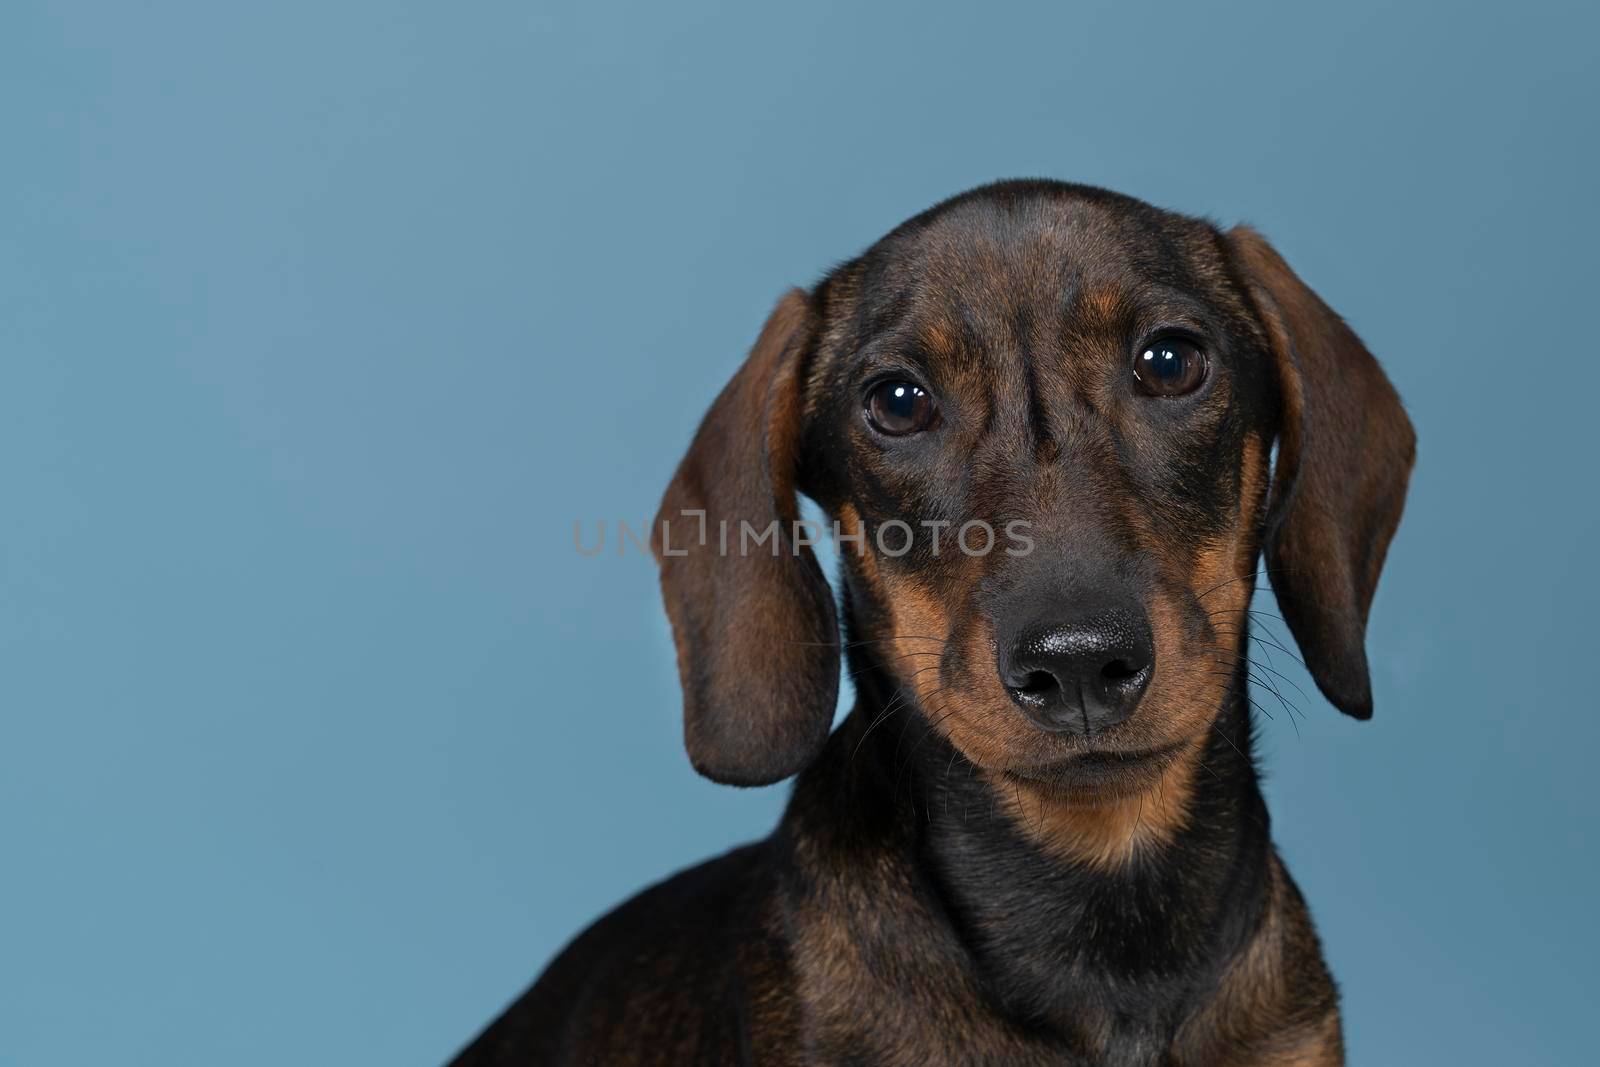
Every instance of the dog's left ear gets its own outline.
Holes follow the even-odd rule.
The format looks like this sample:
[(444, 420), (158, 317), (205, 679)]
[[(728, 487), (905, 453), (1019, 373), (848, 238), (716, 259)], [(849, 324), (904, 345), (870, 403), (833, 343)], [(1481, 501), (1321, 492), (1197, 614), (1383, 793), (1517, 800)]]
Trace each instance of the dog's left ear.
[(773, 783), (798, 772), (818, 754), (828, 735), (838, 695), (840, 650), (834, 599), (813, 552), (792, 536), (798, 511), (803, 396), (801, 366), (817, 335), (817, 316), (806, 293), (795, 288), (779, 301), (747, 359), (710, 408), (666, 493), (651, 536), (661, 571), (662, 591), (674, 634), (684, 701), (685, 743), (692, 763), (702, 775), (725, 784), (752, 786)]
[(1364, 643), (1368, 613), (1387, 549), (1400, 519), (1415, 451), (1415, 434), (1396, 392), (1375, 359), (1345, 322), (1302, 282), (1266, 240), (1248, 227), (1235, 227), (1226, 239), (1243, 271), (1274, 351), (1282, 399), (1278, 460), (1268, 510), (1264, 549), (1271, 582), (1286, 620), (1321, 691), (1336, 707), (1357, 719), (1372, 715), (1371, 685)]

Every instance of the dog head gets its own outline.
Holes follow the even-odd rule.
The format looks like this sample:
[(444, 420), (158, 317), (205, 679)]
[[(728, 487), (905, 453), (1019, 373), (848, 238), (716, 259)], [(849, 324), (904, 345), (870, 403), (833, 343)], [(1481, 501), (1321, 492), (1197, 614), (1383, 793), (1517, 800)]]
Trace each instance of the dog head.
[(1397, 394), (1363, 344), (1254, 231), (1216, 227), (1105, 191), (1050, 182), (1008, 182), (973, 190), (908, 221), (814, 287), (784, 296), (744, 364), (714, 403), (667, 492), (653, 535), (685, 693), (686, 742), (694, 766), (716, 781), (760, 785), (794, 774), (821, 749), (836, 705), (840, 641), (835, 602), (798, 519), (797, 493), (817, 500), (841, 534), (844, 592), (861, 656), (980, 769), (1096, 790), (1203, 735), (1236, 671), (1260, 557), (1315, 681), (1333, 704), (1359, 719), (1372, 714), (1363, 634), (1380, 567), (1400, 516), (1415, 443)]

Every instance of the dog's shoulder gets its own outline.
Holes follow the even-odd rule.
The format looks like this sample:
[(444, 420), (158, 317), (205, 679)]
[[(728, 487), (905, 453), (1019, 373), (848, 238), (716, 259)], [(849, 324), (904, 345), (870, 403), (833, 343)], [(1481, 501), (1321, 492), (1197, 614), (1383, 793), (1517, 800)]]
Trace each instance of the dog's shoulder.
[(1177, 1040), (1185, 1062), (1247, 1062), (1306, 1066), (1344, 1063), (1338, 988), (1324, 960), (1308, 907), (1276, 850), (1269, 856), (1268, 899), (1254, 930), (1221, 972), (1204, 1008), (1191, 1018)]
[(594, 923), (565, 947), (534, 984), (453, 1061), (457, 1067), (518, 1063), (589, 1063), (626, 1064), (741, 1061), (748, 1058), (749, 1014), (773, 1008), (771, 992), (784, 965), (782, 948), (766, 929), (775, 876), (771, 842), (761, 842), (733, 850), (647, 888)]

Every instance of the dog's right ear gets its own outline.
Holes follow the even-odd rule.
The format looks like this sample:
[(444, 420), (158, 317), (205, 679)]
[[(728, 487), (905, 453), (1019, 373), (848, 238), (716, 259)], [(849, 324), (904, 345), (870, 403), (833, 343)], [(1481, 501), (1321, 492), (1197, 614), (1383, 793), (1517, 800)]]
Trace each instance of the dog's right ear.
[(813, 552), (794, 540), (803, 395), (800, 367), (816, 336), (816, 315), (806, 294), (796, 288), (780, 300), (742, 367), (714, 401), (666, 492), (652, 532), (652, 548), (660, 565), (663, 596), (673, 630), (684, 699), (686, 749), (696, 770), (715, 782), (747, 786), (771, 784), (798, 772), (818, 754), (829, 733), (838, 695), (839, 633), (834, 599)]

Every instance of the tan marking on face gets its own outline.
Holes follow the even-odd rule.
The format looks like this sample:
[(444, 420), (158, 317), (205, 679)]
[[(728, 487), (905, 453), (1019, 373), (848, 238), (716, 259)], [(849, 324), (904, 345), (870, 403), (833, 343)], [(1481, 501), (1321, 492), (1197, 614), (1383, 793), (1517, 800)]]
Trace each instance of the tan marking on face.
[(1120, 289), (1114, 286), (1096, 285), (1087, 287), (1078, 298), (1075, 309), (1077, 313), (1075, 317), (1080, 326), (1093, 329), (1111, 329), (1119, 324), (1123, 314), (1123, 295)]
[[(995, 653), (992, 629), (986, 620), (973, 619), (964, 632), (948, 630), (951, 615), (937, 599), (911, 582), (885, 581), (895, 635), (889, 653), (895, 678), (910, 687), (931, 725), (983, 772), (1001, 807), (1020, 830), (1043, 847), (1072, 860), (1107, 868), (1125, 863), (1141, 850), (1170, 842), (1185, 825), (1206, 729), (1220, 704), (1225, 672), (1210, 653), (1198, 654), (1175, 684), (1152, 688), (1145, 698), (1157, 706), (1114, 728), (1115, 744), (1131, 752), (1177, 746), (1173, 755), (1141, 777), (1132, 777), (1120, 794), (1087, 796), (1010, 772), (1053, 764), (1091, 746), (1037, 729), (1006, 694), (991, 666)], [(924, 635), (947, 635), (959, 643), (964, 672), (945, 678)], [(1159, 653), (1178, 647), (1176, 615), (1162, 600), (1151, 614)], [(1167, 659), (1167, 676), (1180, 672), (1175, 652)]]
[(950, 322), (941, 317), (927, 322), (921, 327), (920, 340), (924, 348), (935, 358), (951, 358), (957, 350), (959, 342), (957, 332)]
[(1155, 651), (1155, 674), (1129, 725), (1140, 724), (1141, 732), (1155, 735), (1147, 744), (1153, 746), (1195, 736), (1208, 729), (1220, 709), (1237, 653), (1237, 634), (1220, 632), (1197, 641), (1188, 632), (1179, 609), (1166, 594), (1156, 594), (1148, 606)]
[(1228, 532), (1190, 552), (1163, 550), (1149, 530), (1149, 517), (1136, 510), (1128, 518), (1147, 546), (1147, 557), (1163, 568), (1167, 586), (1184, 586), (1203, 615), (1196, 627), (1192, 604), (1180, 605), (1169, 590), (1158, 590), (1147, 605), (1156, 650), (1156, 673), (1133, 718), (1123, 728), (1153, 745), (1201, 735), (1210, 728), (1244, 653), (1241, 642), (1255, 584), (1252, 572), (1258, 552), (1258, 535), (1266, 494), (1267, 443), (1256, 436), (1247, 441), (1241, 462), (1238, 503)]
[(1258, 436), (1249, 436), (1245, 442), (1240, 475), (1239, 506), (1235, 537), (1235, 566), (1238, 573), (1248, 573), (1253, 567), (1258, 550), (1258, 532), (1261, 528), (1268, 489), (1268, 470), (1271, 442)]
[(1245, 443), (1239, 478), (1238, 503), (1232, 528), (1226, 536), (1203, 547), (1197, 557), (1191, 587), (1206, 611), (1214, 617), (1233, 619), (1248, 606), (1254, 586), (1252, 571), (1259, 549), (1257, 532), (1260, 527), (1266, 491), (1267, 444), (1259, 438), (1251, 437)]
[(945, 679), (945, 691), (937, 695), (939, 710), (931, 715), (932, 724), (963, 754), (980, 769), (993, 770), (1028, 762), (1041, 763), (1060, 758), (1060, 752), (1051, 753), (1046, 735), (1030, 724), (1001, 687), (994, 667), (995, 649), (992, 629), (988, 621), (974, 618), (966, 633), (953, 635), (952, 640), (960, 642), (961, 661), (967, 668), (962, 677)]
[(1253, 571), (1259, 550), (1258, 536), (1266, 494), (1267, 444), (1254, 436), (1247, 441), (1241, 463), (1238, 505), (1234, 525), (1226, 536), (1202, 547), (1196, 555), (1189, 587), (1205, 616), (1203, 636), (1205, 646), (1180, 653), (1183, 662), (1180, 670), (1197, 679), (1201, 672), (1212, 672), (1217, 687), (1206, 690), (1218, 702), (1239, 661), (1248, 655), (1241, 642), (1246, 629), (1246, 615), (1253, 598), (1257, 578)]
[[(1170, 843), (1186, 825), (1204, 746), (1239, 659), (1243, 614), (1251, 598), (1257, 529), (1266, 493), (1266, 445), (1251, 437), (1242, 459), (1236, 520), (1225, 535), (1197, 549), (1175, 552), (1153, 533), (1150, 516), (1135, 506), (1124, 516), (1173, 585), (1186, 586), (1210, 617), (1200, 633), (1193, 632), (1194, 618), (1160, 590), (1147, 603), (1156, 653), (1157, 672), (1135, 715), (1089, 744), (1040, 731), (1012, 702), (992, 667), (995, 656), (992, 623), (968, 603), (980, 563), (934, 590), (878, 560), (870, 540), (858, 547), (860, 571), (879, 593), (893, 624), (880, 653), (896, 681), (909, 689), (929, 723), (978, 768), (994, 790), (998, 805), (1022, 832), (1055, 855), (1106, 869), (1124, 864), (1143, 851)], [(1052, 764), (1090, 747), (1102, 750), (1108, 745), (1128, 751), (1175, 748), (1174, 754), (1112, 795), (1069, 795), (1060, 787), (1008, 772)], [(940, 655), (948, 642), (958, 642), (960, 669), (947, 678)], [(864, 529), (857, 510), (846, 504), (839, 512), (842, 526), (853, 533)], [(1108, 312), (1116, 294), (1103, 292), (1097, 296)]]
[[(1169, 843), (1185, 825), (1201, 752), (1240, 657), (1240, 637), (1253, 586), (1249, 576), (1256, 549), (1253, 533), (1264, 498), (1265, 451), (1253, 439), (1243, 458), (1238, 516), (1229, 535), (1201, 548), (1191, 559), (1166, 559), (1164, 564), (1178, 571), (1209, 618), (1200, 634), (1193, 633), (1184, 613), (1168, 593), (1156, 592), (1147, 605), (1156, 655), (1156, 673), (1135, 714), (1099, 739), (1130, 750), (1179, 746), (1177, 756), (1142, 781), (1135, 780), (1126, 794), (1105, 798), (1068, 797), (1049, 785), (990, 774), (1002, 805), (1023, 832), (1058, 855), (1103, 868), (1125, 863), (1141, 850)], [(1031, 726), (997, 722), (985, 709), (1000, 706), (1012, 711), (1002, 691), (971, 702), (971, 711), (947, 724), (950, 739), (981, 767), (994, 770), (1024, 764), (1046, 743)], [(1129, 518), (1139, 532), (1146, 532), (1148, 517), (1137, 513)]]
[[(1142, 850), (1171, 842), (1186, 823), (1208, 716), (1178, 722), (1180, 734), (1161, 721), (1124, 724), (1119, 743), (1131, 750), (1180, 744), (1176, 753), (1141, 777), (1132, 778), (1118, 795), (1081, 796), (1062, 786), (1033, 780), (1008, 772), (1055, 763), (1087, 746), (1042, 731), (1027, 720), (989, 671), (978, 669), (978, 679), (945, 679), (944, 688), (929, 700), (930, 685), (917, 686), (919, 698), (934, 727), (979, 769), (1003, 810), (1021, 832), (1052, 853), (1080, 863), (1109, 868), (1125, 863)], [(994, 655), (991, 630), (975, 626), (962, 640), (966, 664), (989, 664)], [(1184, 706), (1198, 710), (1205, 705), (1193, 700)]]
[(853, 504), (847, 502), (838, 506), (836, 516), (844, 536), (851, 538), (848, 542), (841, 539), (841, 551), (850, 551), (854, 560), (859, 564), (864, 578), (875, 588), (879, 588), (876, 557), (869, 547), (869, 536), (864, 522)]
[(949, 619), (944, 607), (936, 597), (910, 582), (898, 582), (886, 576), (884, 584), (890, 595), (889, 610), (896, 624), (894, 630), (896, 640), (902, 640), (909, 636), (917, 639), (932, 638), (943, 640), (948, 633)]
[(1153, 769), (1142, 786), (1127, 794), (1087, 801), (1067, 796), (1048, 784), (1015, 779), (990, 781), (1009, 817), (1028, 836), (1051, 853), (1071, 861), (1109, 870), (1128, 863), (1139, 851), (1169, 844), (1187, 823), (1191, 792), (1200, 749), (1198, 740), (1183, 749), (1158, 769)]
[(843, 532), (863, 537), (842, 550), (846, 562), (872, 591), (872, 595), (888, 615), (887, 631), (873, 634), (867, 653), (900, 685), (919, 700), (940, 687), (940, 659), (951, 622), (939, 599), (915, 582), (897, 573), (879, 559), (877, 547), (857, 509), (847, 502), (839, 506), (835, 513)]
[(855, 565), (856, 573), (871, 589), (890, 616), (889, 632), (874, 639), (867, 653), (879, 661), (894, 680), (915, 695), (920, 705), (927, 708), (926, 695), (936, 694), (941, 685), (940, 658), (948, 632), (949, 620), (938, 600), (911, 582), (898, 579), (881, 567), (873, 540), (856, 507), (846, 502), (835, 510), (842, 531), (852, 536), (860, 535), (863, 540), (847, 542), (845, 561)]

